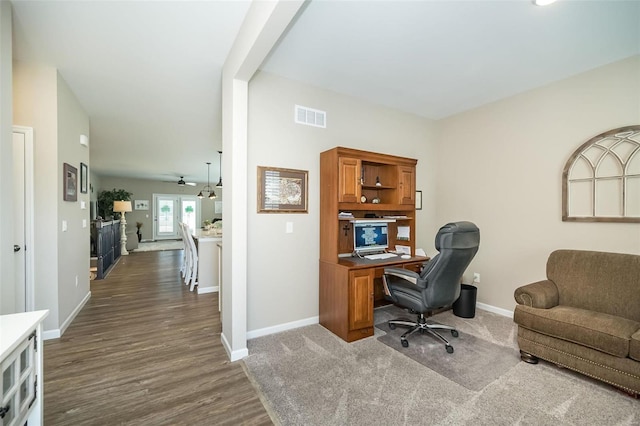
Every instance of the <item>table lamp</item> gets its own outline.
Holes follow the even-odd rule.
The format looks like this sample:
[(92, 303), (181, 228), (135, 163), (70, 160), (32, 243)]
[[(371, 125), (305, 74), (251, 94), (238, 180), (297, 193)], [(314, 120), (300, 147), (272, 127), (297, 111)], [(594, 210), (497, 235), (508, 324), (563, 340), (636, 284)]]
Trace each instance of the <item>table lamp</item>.
[(123, 255), (127, 255), (129, 254), (126, 248), (127, 237), (126, 236), (126, 224), (125, 213), (132, 211), (131, 201), (114, 201), (113, 207), (113, 211), (121, 213), (120, 226), (120, 243), (121, 247), (120, 254)]

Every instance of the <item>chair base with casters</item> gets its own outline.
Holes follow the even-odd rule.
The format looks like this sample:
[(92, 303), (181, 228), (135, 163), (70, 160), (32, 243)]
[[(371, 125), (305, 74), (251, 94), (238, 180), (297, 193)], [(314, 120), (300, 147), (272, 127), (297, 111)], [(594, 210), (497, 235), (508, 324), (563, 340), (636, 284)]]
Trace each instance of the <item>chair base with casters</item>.
[(418, 315), (417, 321), (413, 321), (404, 318), (400, 318), (388, 321), (389, 328), (392, 330), (396, 328), (396, 326), (406, 327), (410, 328), (400, 338), (402, 346), (406, 348), (409, 344), (407, 337), (417, 332), (430, 334), (444, 343), (447, 353), (453, 353), (454, 349), (444, 337), (435, 330), (450, 330), (452, 337), (458, 337), (459, 333), (454, 327), (433, 322), (428, 323), (423, 313)]
[(462, 276), (466, 269), (478, 250), (480, 237), (478, 228), (471, 222), (462, 221), (449, 223), (440, 228), (436, 236), (435, 246), (439, 253), (423, 265), (420, 273), (402, 268), (385, 268), (383, 276), (383, 286), (386, 299), (418, 315), (417, 321), (413, 321), (402, 318), (388, 321), (391, 330), (397, 326), (408, 327), (408, 331), (401, 336), (401, 343), (403, 347), (408, 347), (407, 337), (417, 332), (428, 333), (443, 342), (448, 353), (453, 353), (454, 349), (444, 337), (435, 330), (449, 330), (453, 337), (458, 337), (458, 331), (453, 327), (426, 321), (425, 314), (429, 315), (438, 310), (452, 306), (460, 295)]

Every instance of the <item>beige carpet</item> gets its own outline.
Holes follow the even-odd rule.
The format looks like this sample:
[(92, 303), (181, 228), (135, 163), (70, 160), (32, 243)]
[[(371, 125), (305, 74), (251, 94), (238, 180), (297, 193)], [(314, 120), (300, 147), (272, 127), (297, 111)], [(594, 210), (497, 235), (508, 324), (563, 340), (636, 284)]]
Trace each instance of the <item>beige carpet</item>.
[[(440, 374), (382, 343), (376, 338), (384, 333), (376, 328), (376, 336), (348, 344), (319, 325), (314, 325), (250, 340), (248, 345), (250, 354), (244, 361), (250, 376), (257, 385), (278, 424), (287, 425), (578, 425), (640, 425), (640, 403), (604, 384), (544, 362), (534, 366), (519, 361), (478, 391), (471, 390)], [(439, 322), (454, 325), (462, 332), (502, 347), (511, 354), (516, 349), (514, 324), (511, 319), (484, 311), (478, 311), (475, 319), (456, 318), (450, 311), (435, 316)], [(384, 312), (377, 310), (375, 323), (379, 323)], [(445, 350), (432, 356), (447, 357)]]
[(376, 327), (386, 333), (378, 337), (379, 341), (464, 387), (471, 390), (479, 391), (514, 367), (520, 360), (518, 350), (511, 349), (461, 331), (458, 337), (453, 337), (447, 329), (440, 332), (450, 343), (454, 350), (453, 354), (447, 354), (443, 343), (428, 334), (415, 333), (408, 338), (409, 347), (405, 348), (401, 346), (400, 336), (408, 330), (404, 327), (396, 327), (395, 331), (388, 328), (387, 320), (398, 318), (416, 319), (416, 315), (408, 314), (401, 308), (392, 305), (378, 311)]

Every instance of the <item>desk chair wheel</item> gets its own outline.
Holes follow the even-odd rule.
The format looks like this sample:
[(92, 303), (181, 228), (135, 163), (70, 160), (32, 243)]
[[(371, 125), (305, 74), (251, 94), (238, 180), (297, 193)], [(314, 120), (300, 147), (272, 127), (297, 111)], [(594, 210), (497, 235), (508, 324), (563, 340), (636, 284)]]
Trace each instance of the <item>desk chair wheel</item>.
[(452, 336), (457, 338), (459, 335), (459, 334), (457, 330), (451, 330), (451, 332)]
[(451, 354), (452, 353), (454, 352), (454, 348), (450, 345), (445, 345), (447, 353)]
[(395, 330), (396, 326), (396, 325), (390, 322), (389, 321), (388, 325), (391, 330)]
[(409, 343), (407, 339), (403, 338), (402, 337), (401, 342), (402, 346), (406, 348), (409, 346)]

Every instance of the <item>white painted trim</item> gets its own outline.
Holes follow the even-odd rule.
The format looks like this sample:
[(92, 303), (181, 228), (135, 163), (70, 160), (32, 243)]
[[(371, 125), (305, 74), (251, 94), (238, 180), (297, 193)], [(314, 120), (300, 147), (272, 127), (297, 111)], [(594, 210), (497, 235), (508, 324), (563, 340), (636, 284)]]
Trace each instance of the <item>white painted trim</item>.
[(61, 337), (60, 330), (61, 329), (56, 329), (52, 330), (46, 330), (42, 332), (42, 334), (43, 340), (47, 340), (56, 339)]
[(277, 333), (301, 327), (310, 325), (319, 324), (319, 316), (315, 316), (304, 319), (282, 324), (278, 325), (255, 330), (249, 331), (247, 333), (247, 339), (251, 339), (263, 336)]
[(223, 167), (225, 171), (225, 194), (231, 194), (230, 200), (225, 199), (223, 206), (223, 215), (226, 219), (223, 235), (223, 282), (226, 290), (222, 295), (222, 318), (223, 331), (231, 340), (232, 345), (223, 337), (230, 359), (235, 360), (228, 348), (237, 348), (233, 355), (243, 353), (246, 357), (247, 305), (247, 267), (248, 243), (247, 230), (249, 222), (248, 203), (248, 155), (247, 151), (248, 113), (248, 83), (265, 59), (294, 20), (295, 16), (304, 5), (304, 0), (278, 0), (269, 2), (252, 2), (247, 12), (223, 66), (222, 79), (222, 121)]
[(513, 318), (513, 311), (511, 311), (482, 303), (477, 302), (476, 305), (477, 308), (480, 309), (498, 314), (506, 317)]
[(240, 360), (248, 356), (248, 348), (244, 348), (234, 351), (232, 351), (228, 341), (224, 334), (225, 333), (221, 333), (221, 341), (226, 352), (231, 362), (235, 361)]
[(202, 289), (199, 285), (197, 288), (197, 294), (202, 294), (218, 292), (219, 290), (219, 286), (206, 287), (202, 287)]
[(24, 195), (26, 217), (24, 218), (25, 224), (25, 264), (26, 310), (31, 311), (35, 310), (35, 286), (34, 281), (35, 271), (34, 248), (35, 244), (34, 239), (34, 229), (35, 225), (34, 216), (34, 129), (29, 127), (13, 125), (13, 133), (20, 133), (24, 135), (24, 140), (25, 144), (24, 151), (25, 156), (24, 173), (25, 194)]
[(48, 340), (58, 338), (60, 338), (77, 315), (89, 300), (91, 297), (91, 293), (90, 290), (83, 299), (76, 307), (67, 318), (59, 329), (49, 330), (43, 331), (43, 340)]

